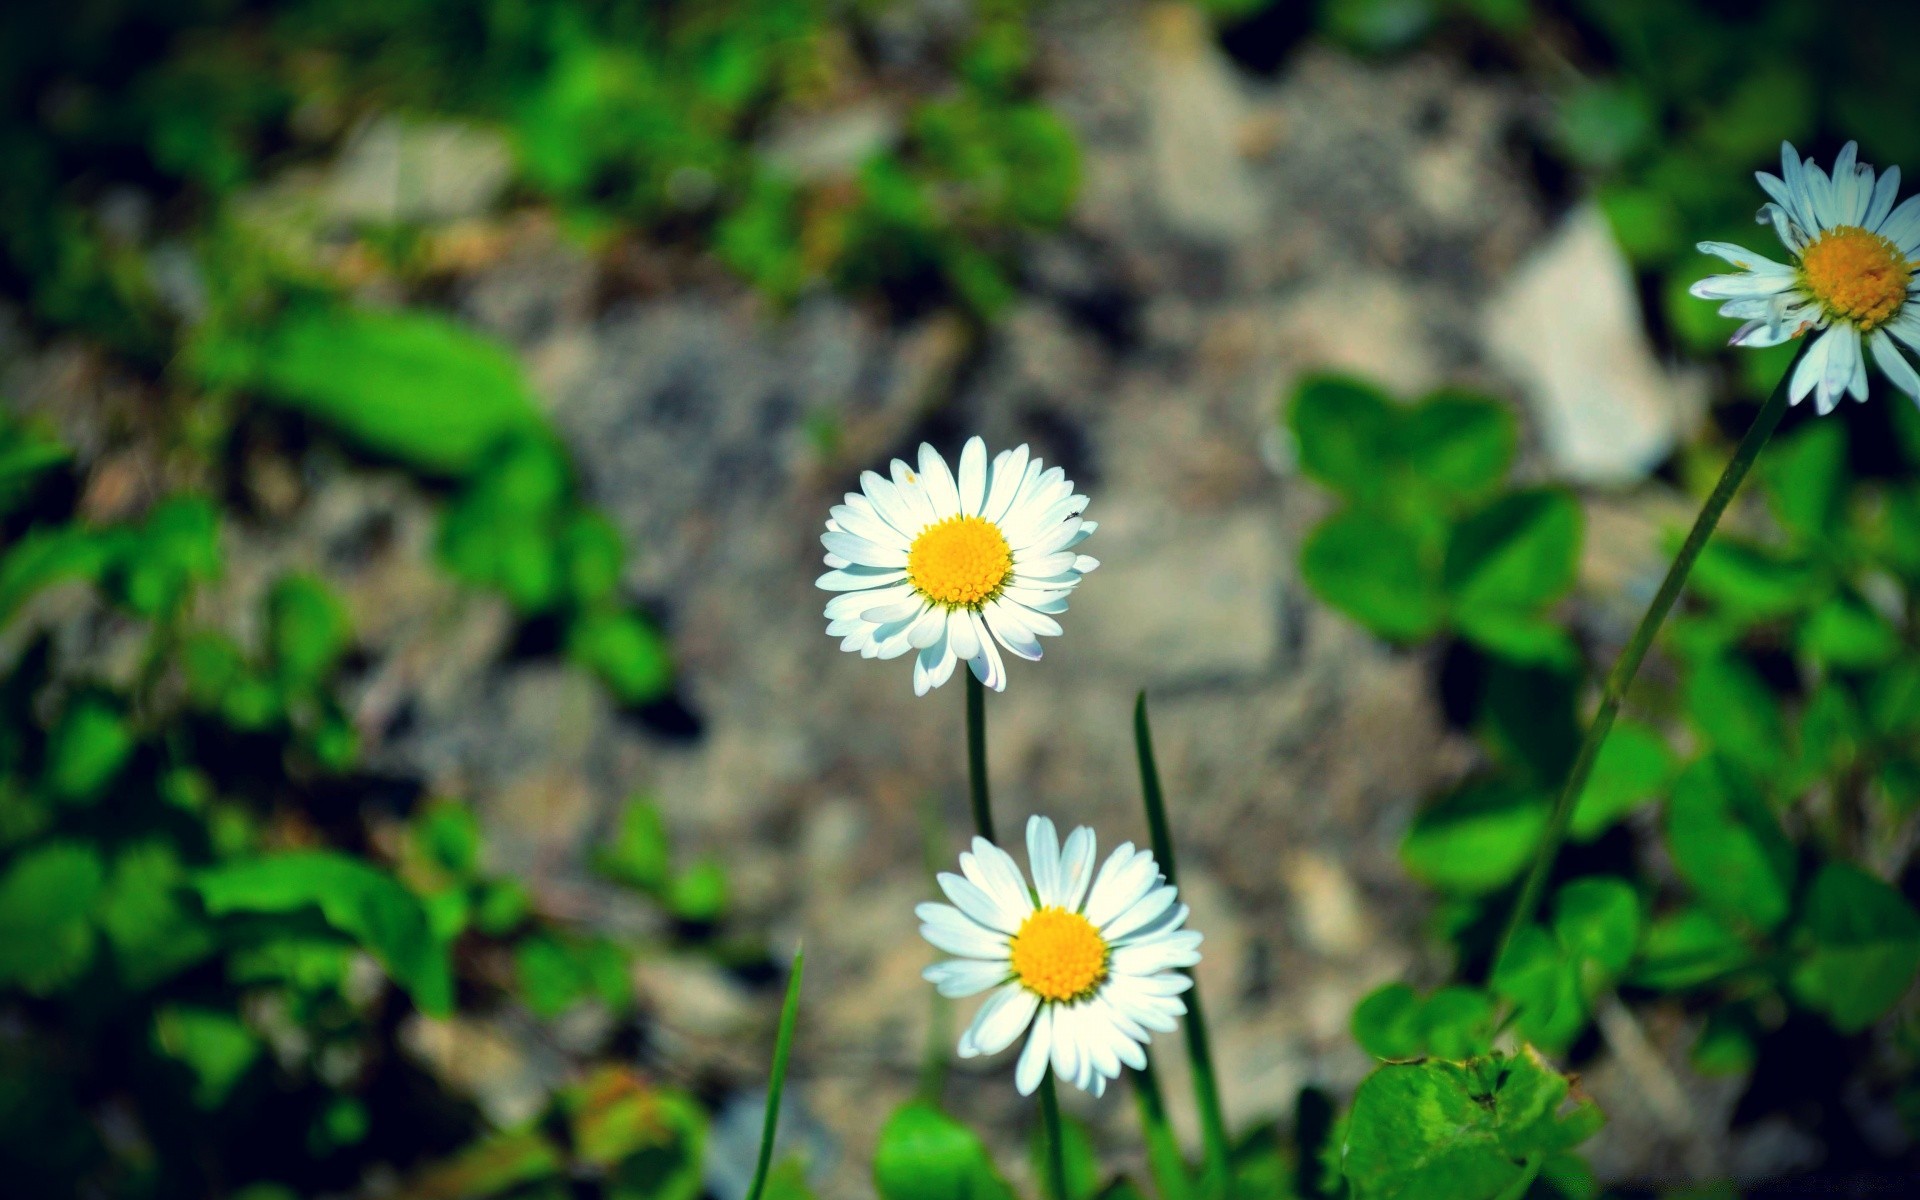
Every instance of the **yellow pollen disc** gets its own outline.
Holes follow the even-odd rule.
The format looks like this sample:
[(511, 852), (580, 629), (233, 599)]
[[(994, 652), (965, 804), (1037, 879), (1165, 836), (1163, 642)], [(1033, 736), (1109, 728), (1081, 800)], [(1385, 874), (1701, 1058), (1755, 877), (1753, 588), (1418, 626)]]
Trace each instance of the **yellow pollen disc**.
[(1109, 947), (1094, 926), (1082, 915), (1056, 907), (1042, 907), (1026, 919), (1011, 942), (1011, 963), (1015, 978), (1023, 987), (1045, 1001), (1064, 1002), (1090, 995), (1108, 976)]
[(995, 524), (976, 516), (955, 516), (926, 528), (913, 542), (908, 551), (907, 580), (919, 593), (940, 604), (952, 607), (979, 608), (996, 594), (1013, 571), (1010, 545)]
[(1823, 232), (1802, 251), (1800, 269), (1806, 287), (1831, 314), (1869, 331), (1898, 313), (1905, 301), (1914, 268), (1890, 240), (1856, 226), (1837, 226)]

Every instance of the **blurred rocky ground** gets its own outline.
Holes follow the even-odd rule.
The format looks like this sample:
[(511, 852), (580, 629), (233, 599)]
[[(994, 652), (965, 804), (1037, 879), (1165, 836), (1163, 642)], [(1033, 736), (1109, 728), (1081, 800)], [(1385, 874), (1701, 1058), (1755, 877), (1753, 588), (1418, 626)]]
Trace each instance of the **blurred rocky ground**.
[[(1028, 247), (1021, 299), (990, 333), (942, 312), (906, 316), (823, 295), (780, 312), (722, 274), (637, 247), (591, 258), (538, 218), (496, 216), (501, 147), (468, 130), (426, 137), (439, 185), (410, 217), (458, 232), (472, 250), (448, 285), (453, 310), (519, 349), (581, 465), (587, 489), (639, 551), (628, 584), (669, 630), (681, 676), (678, 703), (635, 715), (517, 629), (505, 607), (459, 590), (433, 566), (434, 498), (417, 482), (294, 431), (253, 451), (223, 604), (236, 618), (281, 566), (317, 565), (344, 590), (368, 653), (352, 699), (376, 770), (434, 793), (470, 797), (484, 816), (498, 866), (524, 874), (549, 909), (645, 934), (650, 918), (592, 880), (583, 863), (631, 792), (656, 796), (683, 847), (724, 859), (738, 925), (764, 933), (779, 957), (804, 938), (809, 963), (793, 1085), (796, 1128), (814, 1127), (826, 1197), (870, 1195), (865, 1163), (879, 1124), (915, 1087), (933, 1010), (912, 906), (930, 895), (921, 812), (936, 811), (946, 856), (966, 835), (960, 686), (915, 700), (907, 667), (842, 656), (822, 631), (818, 536), (826, 511), (866, 468), (928, 439), (951, 453), (973, 431), (995, 448), (1026, 440), (1091, 495), (1099, 559), (1041, 665), (1014, 663), (1007, 693), (989, 698), (992, 782), (1003, 829), (1036, 812), (1097, 827), (1104, 845), (1144, 837), (1128, 724), (1135, 690), (1148, 691), (1195, 924), (1207, 937), (1200, 974), (1233, 1120), (1286, 1118), (1304, 1084), (1346, 1093), (1370, 1066), (1346, 1031), (1352, 1004), (1385, 979), (1434, 980), (1427, 897), (1398, 863), (1397, 843), (1421, 798), (1465, 771), (1476, 751), (1445, 719), (1434, 661), (1392, 651), (1313, 601), (1295, 574), (1296, 546), (1328, 500), (1295, 474), (1278, 407), (1302, 372), (1330, 367), (1374, 377), (1405, 395), (1460, 384), (1509, 398), (1524, 412), (1524, 473), (1593, 485), (1582, 620), (1595, 646), (1614, 644), (1660, 566), (1653, 553), (1674, 501), (1648, 474), (1698, 418), (1703, 388), (1658, 359), (1643, 333), (1632, 277), (1601, 222), (1540, 170), (1538, 97), (1441, 52), (1370, 63), (1310, 45), (1257, 70), (1228, 57), (1191, 9), (1087, 3), (1054, 7), (1042, 23), (1049, 96), (1082, 137), (1083, 194), (1071, 226)], [(1613, 1121), (1594, 1149), (1603, 1179), (1652, 1180), (1701, 1171), (1777, 1168), (1795, 1149), (1759, 1134), (1724, 1136), (1732, 1095), (1684, 1072), (1685, 1014), (1644, 1026), (1620, 1009), (1585, 1079)], [(757, 1105), (777, 998), (774, 986), (688, 955), (651, 958), (638, 972), (649, 1069)], [(122, 386), (68, 347), (27, 355), (15, 347), (4, 386), (16, 402), (52, 413), (91, 461), (95, 511), (110, 513), (162, 466), (142, 459)], [(502, 1121), (530, 1112), (597, 1031), (505, 1022), (419, 1028), (409, 1043)], [(406, 134), (377, 126), (352, 143), (334, 170), (285, 185), (348, 212), (389, 213)], [(813, 172), (847, 171), (898, 119), (878, 99), (777, 130), (780, 149)], [(1030, 1106), (1015, 1097), (1006, 1060), (956, 1065), (944, 1098), (997, 1137), (1002, 1164), (1023, 1175)], [(1119, 1088), (1102, 1101), (1066, 1097), (1118, 1162), (1141, 1161), (1133, 1103)], [(1164, 1043), (1170, 1095), (1185, 1096), (1177, 1044)]]

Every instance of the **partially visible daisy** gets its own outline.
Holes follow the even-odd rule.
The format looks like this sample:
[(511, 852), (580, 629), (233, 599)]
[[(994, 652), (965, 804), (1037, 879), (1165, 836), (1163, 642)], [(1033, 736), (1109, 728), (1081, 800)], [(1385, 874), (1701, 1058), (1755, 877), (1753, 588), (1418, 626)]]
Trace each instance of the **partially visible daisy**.
[(962, 448), (957, 479), (935, 448), (921, 444), (918, 471), (900, 459), (892, 460), (891, 481), (870, 470), (861, 474), (862, 490), (832, 509), (822, 541), (829, 570), (816, 581), (820, 588), (839, 593), (825, 605), (828, 635), (842, 637), (841, 649), (887, 660), (917, 650), (912, 677), (917, 696), (945, 683), (962, 659), (985, 686), (1003, 691), (1007, 674), (996, 644), (1019, 657), (1038, 661), (1043, 652), (1038, 638), (1062, 633), (1052, 614), (1066, 611), (1069, 593), (1099, 562), (1074, 550), (1097, 526), (1080, 518), (1087, 502), (1059, 466), (1049, 469), (1023, 445), (988, 460), (984, 442), (975, 436)]
[(1023, 1096), (1033, 1094), (1050, 1062), (1056, 1076), (1098, 1096), (1125, 1064), (1141, 1070), (1152, 1031), (1171, 1032), (1187, 1007), (1180, 996), (1192, 983), (1182, 970), (1199, 962), (1200, 933), (1182, 928), (1189, 914), (1149, 852), (1124, 842), (1094, 874), (1094, 831), (1075, 829), (1061, 846), (1051, 819), (1034, 816), (1026, 827), (1032, 890), (1011, 856), (982, 837), (959, 860), (962, 874), (941, 873), (937, 881), (953, 904), (923, 903), (916, 908), (923, 936), (937, 948), (960, 957), (928, 967), (923, 976), (944, 996), (963, 997), (993, 989), (957, 1046), (961, 1058), (997, 1054), (1031, 1029), (1016, 1068), (1016, 1087)]
[(1697, 249), (1733, 263), (1742, 273), (1707, 277), (1692, 286), (1694, 296), (1724, 301), (1719, 313), (1747, 322), (1732, 336), (1733, 345), (1769, 347), (1813, 331), (1817, 338), (1800, 358), (1790, 385), (1790, 400), (1797, 403), (1811, 393), (1821, 414), (1830, 413), (1844, 393), (1865, 401), (1868, 390), (1863, 342), (1882, 372), (1899, 388), (1920, 401), (1920, 377), (1901, 346), (1920, 351), (1920, 307), (1909, 302), (1920, 292), (1914, 269), (1920, 253), (1920, 195), (1894, 206), (1901, 174), (1897, 165), (1879, 173), (1856, 161), (1857, 145), (1850, 141), (1838, 154), (1831, 177), (1783, 142), (1781, 176), (1758, 172), (1756, 178), (1772, 200), (1759, 210), (1759, 223), (1771, 223), (1793, 260), (1785, 265), (1726, 242), (1702, 242)]

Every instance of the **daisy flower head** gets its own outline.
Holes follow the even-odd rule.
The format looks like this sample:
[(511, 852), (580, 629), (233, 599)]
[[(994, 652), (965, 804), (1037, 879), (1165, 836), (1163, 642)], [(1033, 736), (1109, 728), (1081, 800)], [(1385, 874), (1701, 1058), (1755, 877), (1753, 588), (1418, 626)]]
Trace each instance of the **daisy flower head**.
[(825, 606), (828, 635), (842, 637), (841, 650), (887, 660), (914, 651), (913, 682), (917, 696), (944, 684), (962, 659), (985, 686), (1004, 691), (1006, 674), (1000, 648), (1027, 660), (1042, 658), (1039, 638), (1062, 633), (1054, 615), (1066, 610), (1070, 593), (1099, 562), (1074, 550), (1097, 526), (1081, 517), (1087, 503), (1059, 467), (1047, 468), (1024, 444), (988, 460), (983, 440), (974, 436), (962, 448), (957, 477), (932, 445), (920, 445), (917, 468), (895, 458), (889, 479), (873, 471), (862, 472), (860, 490), (832, 509), (822, 539), (828, 571), (815, 582), (824, 590), (837, 593)]
[(1091, 828), (1076, 828), (1061, 845), (1051, 820), (1035, 815), (1026, 826), (1032, 888), (1010, 854), (979, 836), (959, 859), (961, 874), (941, 873), (937, 880), (952, 904), (922, 903), (916, 910), (923, 936), (937, 948), (958, 957), (928, 967), (923, 975), (945, 997), (991, 993), (957, 1044), (960, 1058), (994, 1055), (1028, 1033), (1016, 1069), (1016, 1088), (1023, 1095), (1033, 1094), (1050, 1063), (1056, 1076), (1098, 1096), (1123, 1065), (1144, 1068), (1144, 1047), (1154, 1032), (1171, 1032), (1187, 1008), (1181, 996), (1193, 982), (1182, 970), (1198, 963), (1201, 933), (1182, 928), (1190, 912), (1161, 873), (1151, 852), (1123, 842), (1095, 872), (1095, 838)]
[(1920, 376), (1902, 348), (1920, 351), (1920, 306), (1911, 302), (1920, 291), (1914, 267), (1920, 259), (1920, 195), (1895, 205), (1901, 176), (1897, 166), (1879, 172), (1857, 161), (1857, 145), (1849, 141), (1836, 158), (1831, 175), (1783, 143), (1781, 176), (1760, 171), (1756, 178), (1772, 200), (1759, 210), (1759, 223), (1772, 225), (1792, 260), (1785, 264), (1728, 243), (1703, 241), (1697, 249), (1732, 263), (1740, 273), (1711, 276), (1692, 285), (1693, 296), (1724, 301), (1719, 313), (1746, 321), (1731, 338), (1734, 345), (1767, 347), (1807, 334), (1815, 339), (1800, 357), (1790, 384), (1790, 400), (1796, 404), (1812, 393), (1819, 413), (1830, 413), (1844, 393), (1867, 399), (1866, 353), (1898, 388), (1920, 401)]

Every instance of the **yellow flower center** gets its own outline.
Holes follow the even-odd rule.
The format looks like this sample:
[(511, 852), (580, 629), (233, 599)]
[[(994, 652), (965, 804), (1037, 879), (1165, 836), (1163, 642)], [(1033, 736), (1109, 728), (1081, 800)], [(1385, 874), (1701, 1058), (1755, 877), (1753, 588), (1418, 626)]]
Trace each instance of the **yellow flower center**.
[(1011, 942), (1011, 960), (1014, 977), (1023, 987), (1045, 1001), (1065, 1002), (1091, 995), (1108, 975), (1109, 947), (1094, 926), (1081, 914), (1056, 907), (1042, 907), (1027, 918)]
[(1892, 241), (1857, 226), (1838, 226), (1822, 232), (1802, 251), (1801, 273), (1807, 288), (1833, 316), (1847, 320), (1866, 331), (1882, 324), (1899, 311), (1906, 299), (1913, 268)]
[(979, 608), (998, 592), (1012, 572), (1011, 550), (1007, 540), (995, 524), (977, 516), (955, 516), (928, 527), (913, 542), (908, 551), (907, 580), (919, 593), (940, 604), (952, 607)]

